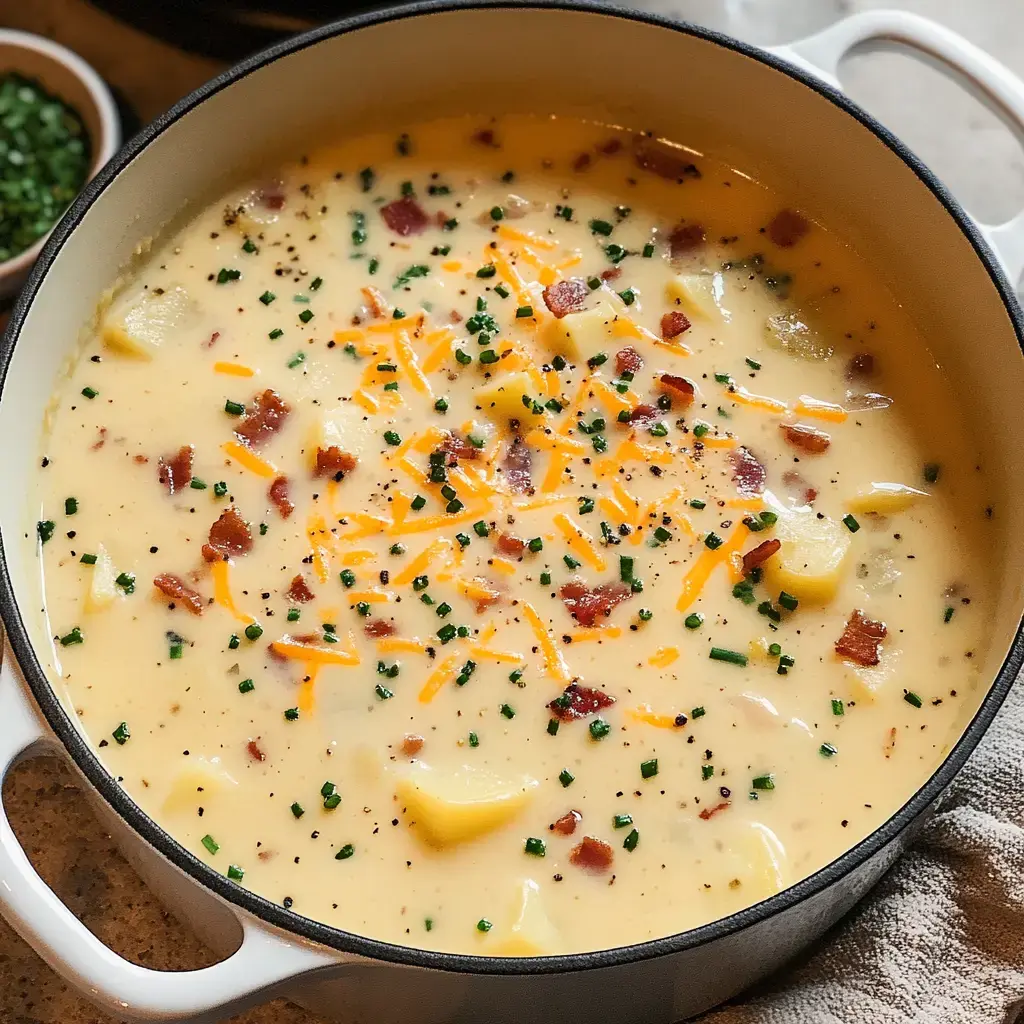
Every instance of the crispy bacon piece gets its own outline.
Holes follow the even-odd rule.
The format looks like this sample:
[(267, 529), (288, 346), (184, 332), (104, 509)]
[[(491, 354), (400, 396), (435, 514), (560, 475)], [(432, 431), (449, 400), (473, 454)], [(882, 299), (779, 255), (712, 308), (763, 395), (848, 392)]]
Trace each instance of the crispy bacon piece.
[(259, 448), (280, 430), (291, 411), (289, 406), (275, 390), (269, 388), (257, 396), (235, 428), (235, 434), (250, 447)]
[(428, 215), (412, 196), (404, 196), (381, 207), (379, 212), (388, 228), (400, 236), (405, 237), (421, 233), (425, 230), (429, 223)]
[(792, 446), (810, 454), (821, 454), (828, 450), (831, 443), (831, 438), (829, 434), (812, 426), (804, 424), (796, 424), (780, 423), (779, 427), (786, 441)]
[(275, 478), (270, 485), (268, 491), (269, 500), (275, 505), (283, 519), (288, 519), (295, 507), (289, 496), (289, 482), (287, 477), (282, 475)]
[(266, 756), (256, 740), (250, 739), (247, 744), (246, 748), (249, 755), (254, 761), (261, 762), (266, 761)]
[(91, 446), (91, 451), (97, 451), (103, 448), (106, 442), (108, 431), (106, 427), (100, 427), (98, 431), (98, 436), (96, 441)]
[(696, 166), (677, 150), (656, 141), (639, 136), (634, 138), (634, 158), (637, 166), (668, 180), (681, 181), (686, 178), (700, 178), (701, 174)]
[(592, 158), (589, 153), (583, 152), (578, 155), (574, 160), (572, 166), (574, 171), (580, 172), (587, 168), (592, 163)]
[(584, 279), (580, 278), (568, 278), (548, 286), (543, 290), (543, 299), (549, 310), (556, 318), (560, 319), (570, 313), (580, 312), (584, 309), (590, 290)]
[(175, 601), (179, 601), (194, 615), (202, 615), (205, 607), (205, 601), (199, 593), (190, 587), (178, 576), (168, 573), (160, 573), (153, 580), (154, 587)]
[(873, 376), (875, 369), (875, 362), (874, 357), (871, 353), (862, 352), (854, 355), (849, 361), (846, 368), (846, 378), (852, 381), (867, 378)]
[(682, 312), (674, 310), (666, 313), (661, 317), (660, 326), (662, 337), (667, 340), (673, 339), (679, 336), (689, 329), (692, 325), (690, 321)]
[(394, 635), (397, 631), (396, 627), (392, 622), (382, 619), (374, 619), (367, 622), (364, 626), (364, 632), (367, 637), (375, 639), (387, 637)]
[(133, 461), (137, 464), (146, 464), (149, 462), (149, 458), (146, 456), (141, 454), (137, 454), (133, 456)]
[(616, 370), (620, 375), (625, 372), (636, 373), (644, 366), (644, 360), (641, 354), (632, 346), (627, 346), (616, 353)]
[(276, 180), (272, 180), (261, 186), (256, 192), (257, 202), (267, 210), (279, 211), (285, 206), (286, 196), (283, 182)]
[(744, 576), (748, 576), (753, 570), (761, 565), (781, 549), (781, 541), (777, 539), (771, 539), (763, 542), (744, 554), (742, 560), (742, 571)]
[(204, 347), (211, 348), (216, 342), (219, 339), (221, 332), (217, 331), (214, 331), (206, 342), (203, 343)]
[(887, 637), (887, 628), (884, 622), (868, 619), (862, 610), (856, 608), (851, 614), (842, 635), (835, 644), (835, 651), (841, 657), (866, 667), (877, 665), (879, 661), (879, 651), (882, 641)]
[(632, 596), (631, 587), (620, 581), (603, 583), (592, 589), (580, 580), (572, 580), (560, 587), (560, 595), (567, 609), (579, 624), (586, 627), (592, 626), (599, 615), (607, 617), (612, 609)]
[(818, 495), (818, 491), (803, 478), (801, 474), (793, 470), (788, 470), (783, 474), (782, 481), (784, 486), (787, 490), (787, 494), (792, 502), (806, 505), (812, 505)]
[(706, 821), (711, 819), (716, 814), (726, 809), (731, 805), (731, 801), (725, 800), (712, 807), (705, 808), (698, 814), (701, 819)]
[(681, 223), (674, 227), (668, 237), (670, 256), (676, 258), (703, 247), (706, 241), (706, 232), (702, 225)]
[(455, 460), (461, 459), (474, 460), (480, 458), (480, 450), (476, 447), (466, 438), (456, 432), (448, 431), (444, 439), (439, 446), (438, 450), (442, 451)]
[(502, 533), (497, 533), (495, 540), (496, 546), (501, 553), (510, 557), (518, 558), (523, 555), (527, 547), (527, 541), (512, 534)]
[(358, 464), (358, 458), (336, 446), (331, 446), (325, 449), (318, 446), (316, 453), (316, 464), (315, 477), (333, 477), (340, 473), (346, 473), (355, 469)]
[(487, 128), (478, 131), (472, 136), (472, 140), (482, 145), (496, 148), (500, 148), (500, 144), (496, 142), (494, 130)]
[(805, 236), (810, 229), (810, 222), (800, 214), (790, 209), (782, 209), (772, 220), (767, 227), (767, 234), (771, 241), (779, 247), (788, 248), (793, 246)]
[(590, 870), (599, 871), (607, 870), (612, 864), (614, 857), (612, 847), (607, 843), (593, 837), (586, 836), (570, 853), (570, 862), (574, 865)]
[(160, 457), (158, 465), (158, 480), (167, 490), (172, 495), (188, 486), (191, 480), (194, 449), (190, 444), (182, 447), (173, 455)]
[(620, 277), (622, 273), (622, 269), (619, 267), (613, 267), (602, 271), (600, 275), (601, 280), (606, 281), (614, 280)]
[(412, 757), (420, 751), (424, 744), (424, 737), (414, 734), (405, 734), (401, 746), (401, 750), (404, 755), (408, 757)]
[(681, 400), (684, 407), (691, 405), (696, 393), (696, 385), (687, 378), (671, 374), (662, 374), (659, 379), (662, 389), (670, 394), (673, 398)]
[(622, 140), (616, 137), (612, 137), (604, 142), (600, 143), (596, 146), (597, 151), (604, 155), (613, 155), (619, 152), (623, 147)]
[(298, 603), (308, 603), (314, 599), (314, 595), (303, 576), (298, 573), (293, 579), (287, 592), (287, 595), (289, 599)]
[(463, 315), (458, 311), (453, 309), (449, 312), (449, 317), (452, 323), (460, 323), (465, 319)]
[(732, 477), (740, 493), (745, 496), (754, 496), (760, 494), (764, 491), (766, 480), (766, 469), (752, 453), (745, 447), (741, 446), (729, 452), (729, 456), (732, 467)]
[(658, 420), (661, 415), (660, 410), (653, 406), (645, 404), (640, 404), (630, 411), (630, 418), (629, 422), (631, 426), (644, 427), (649, 426)]
[(582, 820), (582, 813), (576, 810), (571, 810), (556, 820), (550, 827), (551, 831), (564, 836), (572, 835), (575, 831), (578, 825)]
[(550, 702), (547, 706), (561, 721), (568, 721), (585, 718), (615, 703), (615, 698), (602, 690), (571, 682), (565, 689), (561, 695)]
[(210, 528), (208, 542), (202, 550), (205, 561), (212, 562), (246, 554), (252, 550), (253, 542), (249, 526), (234, 506), (225, 510)]
[(533, 489), (532, 480), (532, 452), (521, 436), (516, 435), (506, 449), (501, 465), (506, 480), (510, 489), (514, 493), (532, 493)]

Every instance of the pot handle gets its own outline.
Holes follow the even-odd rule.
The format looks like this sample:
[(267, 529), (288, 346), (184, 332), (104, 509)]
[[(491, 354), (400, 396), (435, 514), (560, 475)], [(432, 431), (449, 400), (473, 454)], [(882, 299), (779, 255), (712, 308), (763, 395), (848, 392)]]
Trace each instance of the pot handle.
[[(837, 75), (840, 62), (854, 47), (871, 42), (886, 42), (903, 44), (928, 58), (946, 72), (953, 71), (968, 89), (997, 113), (1018, 139), (1024, 139), (1024, 82), (997, 60), (955, 32), (926, 18), (906, 11), (877, 10), (857, 13), (812, 36), (771, 50), (774, 54), (810, 72), (833, 87), (843, 91)], [(979, 230), (997, 256), (1011, 285), (1016, 288), (1024, 268), (1024, 210), (1011, 219), (999, 225), (984, 224), (972, 217)]]
[[(280, 937), (258, 924), (240, 917), (242, 943), (230, 957), (212, 966), (194, 971), (166, 972), (139, 967), (111, 950), (75, 917), (35, 871), (13, 831), (0, 800), (0, 914), (65, 981), (77, 987), (111, 1016), (135, 1022), (189, 1022), (218, 1020), (271, 997), (276, 989), (295, 977), (339, 962), (338, 957)], [(48, 731), (16, 673), (10, 648), (5, 645), (0, 673), (0, 783), (16, 762), (34, 752), (63, 750)]]

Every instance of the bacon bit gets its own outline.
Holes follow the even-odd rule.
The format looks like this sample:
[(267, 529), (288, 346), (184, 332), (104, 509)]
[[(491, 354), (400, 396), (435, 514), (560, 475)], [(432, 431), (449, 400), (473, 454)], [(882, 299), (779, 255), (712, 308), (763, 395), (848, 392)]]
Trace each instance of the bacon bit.
[(868, 619), (860, 609), (854, 609), (839, 640), (835, 644), (835, 651), (841, 657), (866, 667), (877, 665), (879, 661), (879, 651), (882, 641), (887, 637), (887, 628), (884, 622)]
[(831, 438), (829, 434), (809, 425), (780, 423), (779, 425), (786, 441), (794, 447), (811, 454), (822, 454), (828, 449), (831, 443)]
[(706, 241), (706, 233), (704, 227), (698, 224), (688, 224), (679, 223), (669, 235), (668, 239), (671, 257), (676, 258), (702, 247)]
[(788, 496), (795, 502), (799, 501), (805, 505), (812, 505), (818, 495), (818, 491), (813, 487), (796, 471), (788, 470), (783, 474), (782, 481), (787, 490)]
[(561, 599), (572, 616), (580, 625), (587, 627), (592, 626), (599, 614), (607, 617), (615, 606), (629, 599), (632, 595), (631, 587), (620, 581), (601, 584), (591, 589), (581, 580), (572, 580), (562, 586), (560, 592)]
[(149, 462), (149, 458), (146, 455), (137, 454), (133, 457), (133, 461), (137, 464), (146, 464)]
[(779, 247), (788, 248), (793, 246), (805, 236), (810, 229), (810, 222), (800, 214), (790, 209), (782, 209), (767, 226), (767, 234), (771, 241)]
[(277, 851), (264, 849), (257, 852), (257, 858), (262, 861), (268, 861), (277, 855)]
[[(172, 495), (188, 486), (192, 477), (192, 468), (194, 449), (190, 444), (181, 447), (175, 455), (161, 457), (159, 461), (158, 480), (167, 490)], [(107, 433), (104, 427), (103, 434)]]
[(314, 475), (318, 477), (333, 477), (337, 474), (349, 472), (355, 469), (358, 463), (358, 458), (336, 446), (331, 446), (326, 449), (318, 447), (316, 451), (316, 469)]
[(851, 381), (871, 377), (875, 371), (875, 364), (874, 355), (864, 352), (854, 355), (849, 361), (846, 368), (846, 378)]
[(585, 280), (581, 278), (569, 278), (547, 286), (543, 292), (543, 299), (548, 309), (556, 318), (560, 319), (570, 313), (579, 312), (583, 310), (590, 292)]
[(572, 835), (575, 831), (578, 825), (582, 820), (582, 813), (576, 810), (570, 810), (558, 819), (550, 826), (550, 830), (564, 836)]
[(602, 271), (600, 275), (601, 280), (606, 281), (614, 280), (620, 277), (622, 273), (622, 269), (619, 267), (614, 267)]
[(663, 390), (670, 392), (673, 397), (682, 399), (684, 407), (690, 405), (696, 393), (696, 385), (685, 377), (669, 374), (663, 374), (658, 378)]
[(574, 865), (590, 870), (601, 871), (607, 870), (612, 864), (614, 857), (612, 848), (608, 843), (592, 837), (586, 836), (570, 853), (570, 862)]
[(170, 598), (182, 602), (189, 612), (197, 616), (202, 615), (205, 607), (205, 602), (203, 598), (198, 592), (191, 588), (178, 576), (168, 573), (160, 573), (153, 580), (154, 587)]
[[(449, 219), (448, 213), (443, 210), (437, 210), (434, 216), (435, 225), (439, 228), (443, 228), (445, 224)], [(488, 215), (488, 220), (489, 219), (489, 212)]]
[(634, 158), (637, 166), (668, 180), (681, 181), (687, 177), (700, 178), (701, 174), (697, 167), (676, 150), (642, 136), (634, 137)]
[(275, 180), (260, 187), (256, 193), (257, 200), (265, 209), (278, 211), (284, 208), (286, 197), (283, 182)]
[(269, 500), (275, 505), (283, 519), (289, 518), (295, 507), (289, 496), (289, 482), (287, 476), (277, 476), (270, 485), (268, 491)]
[(705, 808), (699, 813), (699, 817), (705, 821), (710, 820), (713, 816), (721, 811), (726, 809), (731, 806), (731, 801), (726, 800), (713, 807)]
[(692, 325), (689, 319), (682, 313), (678, 311), (672, 311), (664, 314), (661, 318), (660, 325), (661, 332), (663, 339), (670, 340), (677, 337), (689, 329)]
[[(456, 432), (448, 431), (437, 450), (445, 452), (452, 460), (464, 459), (469, 460), (475, 460), (479, 458), (481, 452), (465, 438)], [(450, 461), (450, 465), (455, 463)]]
[(287, 595), (289, 599), (298, 603), (308, 603), (314, 599), (314, 595), (302, 575), (298, 574), (292, 579)]
[(255, 448), (261, 447), (275, 434), (280, 430), (291, 411), (289, 406), (275, 390), (269, 388), (255, 397), (254, 401), (233, 431), (237, 437), (249, 446)]
[(254, 761), (261, 762), (266, 761), (266, 756), (258, 744), (259, 743), (255, 740), (250, 739), (246, 747), (248, 754)]
[(495, 539), (495, 543), (498, 550), (503, 554), (517, 558), (523, 555), (527, 547), (527, 541), (512, 534), (498, 533)]
[(423, 232), (429, 224), (428, 216), (416, 200), (410, 196), (404, 196), (381, 207), (380, 213), (388, 228), (400, 236), (405, 237)]
[(604, 155), (613, 155), (621, 151), (623, 144), (621, 139), (614, 137), (606, 141), (597, 145), (596, 148), (598, 152)]
[(635, 373), (644, 367), (644, 360), (641, 354), (632, 346), (627, 346), (616, 353), (616, 370), (620, 375), (625, 372)]
[(203, 343), (205, 348), (211, 348), (219, 338), (222, 333), (218, 331), (214, 331), (206, 342)]
[(458, 311), (453, 309), (454, 310), (450, 311), (449, 317), (452, 323), (460, 323), (465, 319), (463, 315)]
[(392, 622), (382, 619), (376, 619), (368, 621), (364, 626), (364, 632), (366, 636), (375, 639), (392, 636), (397, 632), (396, 626)]
[(629, 421), (631, 426), (645, 427), (649, 426), (658, 420), (661, 415), (660, 411), (655, 407), (647, 404), (640, 404), (630, 411), (630, 419)]
[(591, 155), (585, 152), (579, 154), (574, 160), (572, 166), (573, 170), (579, 172), (584, 170), (589, 167), (592, 161)]
[(414, 734), (405, 734), (401, 746), (401, 751), (406, 757), (411, 757), (420, 752), (424, 744), (424, 737)]
[(501, 468), (511, 491), (518, 494), (525, 493), (529, 494), (533, 492), (532, 477), (532, 452), (520, 435), (516, 435), (506, 449), (504, 458), (501, 464)]
[(101, 426), (98, 431), (98, 440), (91, 445), (91, 450), (96, 451), (100, 450), (105, 444), (107, 438), (108, 432), (107, 428)]
[(733, 479), (740, 493), (745, 496), (754, 496), (760, 494), (764, 491), (766, 480), (766, 469), (752, 453), (746, 447), (740, 446), (730, 451), (729, 456), (732, 466), (732, 473)]
[(742, 556), (742, 571), (744, 576), (748, 576), (753, 570), (761, 565), (769, 558), (778, 552), (781, 547), (781, 541), (777, 539), (771, 539), (763, 542)]
[(249, 527), (236, 508), (232, 506), (224, 511), (218, 519), (210, 528), (208, 542), (202, 549), (205, 560), (211, 562), (229, 558), (238, 555), (244, 555), (252, 550), (253, 542)]
[(500, 144), (496, 141), (493, 129), (481, 129), (472, 135), (472, 140), (482, 145), (496, 148), (500, 148)]
[(614, 704), (616, 699), (602, 690), (574, 683), (570, 683), (559, 697), (550, 702), (547, 706), (561, 721), (568, 721), (582, 719)]

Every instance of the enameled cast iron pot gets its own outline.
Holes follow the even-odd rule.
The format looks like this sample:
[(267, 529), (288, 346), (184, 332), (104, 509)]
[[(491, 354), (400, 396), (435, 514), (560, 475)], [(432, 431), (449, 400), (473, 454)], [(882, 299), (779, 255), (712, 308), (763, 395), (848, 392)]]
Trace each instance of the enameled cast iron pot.
[[(82, 785), (133, 863), (175, 915), (189, 922), (226, 959), (204, 970), (174, 974), (134, 966), (106, 948), (62, 905), (33, 869), (0, 812), (0, 912), (57, 971), (108, 1011), (132, 1021), (215, 1020), (281, 993), (326, 1016), (378, 1024), (445, 1024), (531, 1020), (668, 1022), (701, 1012), (776, 969), (844, 915), (892, 864), (984, 734), (1024, 659), (1020, 565), (1024, 563), (1024, 536), (1010, 512), (1024, 504), (1023, 317), (1012, 292), (1024, 264), (1024, 214), (999, 227), (977, 225), (906, 148), (838, 91), (836, 64), (853, 46), (873, 40), (898, 40), (956, 70), (1021, 130), (1024, 126), (1024, 84), (955, 34), (909, 14), (860, 13), (792, 47), (766, 52), (699, 28), (567, 0), (510, 7), (435, 2), (349, 18), (256, 55), (197, 91), (139, 134), (92, 182), (52, 235), (13, 315), (0, 355), (4, 487), (0, 491), (0, 603), (8, 638), (0, 679), (0, 775), (25, 753), (55, 749), (77, 766)], [(135, 246), (191, 205), (199, 206), (253, 166), (340, 131), (357, 132), (384, 122), (466, 110), (484, 114), (513, 110), (590, 116), (667, 136), (736, 160), (739, 167), (784, 186), (808, 213), (835, 227), (869, 257), (916, 319), (968, 410), (993, 472), (997, 575), (992, 650), (984, 666), (988, 695), (939, 770), (890, 821), (835, 862), (776, 896), (721, 921), (668, 938), (602, 952), (533, 959), (496, 959), (435, 953), (381, 943), (311, 921), (245, 891), (196, 859), (136, 807), (94, 756), (46, 676), (38, 558), (25, 494), (38, 457), (37, 437), (54, 381), (102, 292), (129, 260)]]

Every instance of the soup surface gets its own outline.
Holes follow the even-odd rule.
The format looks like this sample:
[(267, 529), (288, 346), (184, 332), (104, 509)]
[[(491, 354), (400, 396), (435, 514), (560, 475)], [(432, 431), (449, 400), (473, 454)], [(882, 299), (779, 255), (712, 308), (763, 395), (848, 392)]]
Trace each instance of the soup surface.
[(196, 855), (240, 884), (313, 919), (397, 943), (478, 954), (541, 955), (612, 947), (682, 931), (759, 901), (820, 868), (888, 819), (938, 765), (981, 696), (973, 664), (987, 619), (984, 480), (949, 386), (909, 319), (856, 254), (798, 212), (799, 196), (779, 197), (737, 170), (666, 142), (585, 123), (511, 118), (436, 122), (303, 155), (213, 203), (149, 253), (113, 291), (59, 386), (46, 428), (36, 502), (55, 674), (103, 761), (140, 806)]

